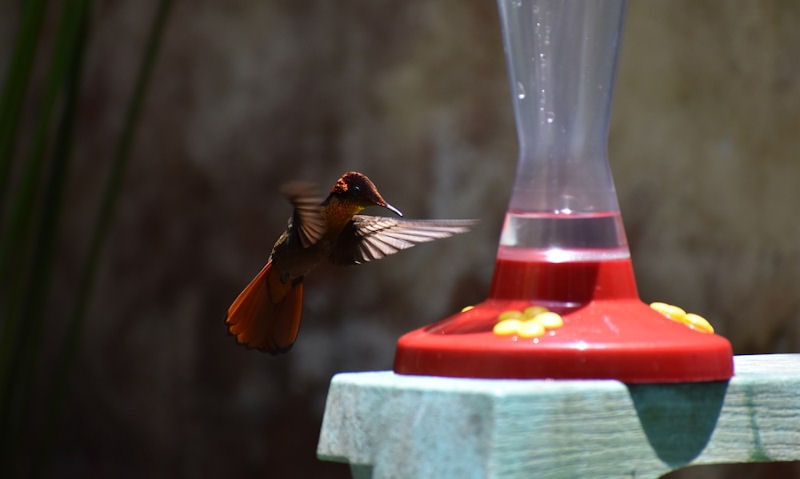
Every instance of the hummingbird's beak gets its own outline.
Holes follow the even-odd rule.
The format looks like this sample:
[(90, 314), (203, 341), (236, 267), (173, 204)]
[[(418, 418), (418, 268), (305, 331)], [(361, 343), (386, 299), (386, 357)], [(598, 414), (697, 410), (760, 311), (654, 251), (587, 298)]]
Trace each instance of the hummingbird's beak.
[(399, 216), (403, 217), (403, 213), (399, 210), (391, 205), (387, 203), (383, 206), (393, 212)]

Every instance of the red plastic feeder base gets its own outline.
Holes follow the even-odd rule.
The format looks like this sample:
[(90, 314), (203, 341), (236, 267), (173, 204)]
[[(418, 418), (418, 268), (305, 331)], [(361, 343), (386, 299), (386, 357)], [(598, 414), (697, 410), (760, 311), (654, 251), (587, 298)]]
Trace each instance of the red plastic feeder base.
[[(630, 260), (563, 263), (532, 263), (499, 260), (489, 298), (473, 308), (404, 335), (398, 340), (394, 369), (399, 374), (484, 378), (614, 379), (629, 383), (664, 383), (717, 381), (729, 379), (733, 374), (732, 348), (726, 339), (718, 335), (700, 332), (665, 317), (639, 300)], [(521, 310), (532, 305), (541, 305), (562, 315), (564, 325), (536, 338), (524, 338), (517, 335), (500, 336), (492, 332), (499, 314), (510, 309)]]

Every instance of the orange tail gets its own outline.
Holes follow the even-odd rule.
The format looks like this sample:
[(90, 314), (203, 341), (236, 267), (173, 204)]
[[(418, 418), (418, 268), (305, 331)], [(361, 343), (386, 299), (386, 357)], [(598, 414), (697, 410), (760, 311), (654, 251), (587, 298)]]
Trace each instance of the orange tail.
[(285, 283), (281, 281), (279, 272), (273, 268), (271, 260), (265, 266), (239, 295), (229, 308), (226, 322), (229, 332), (234, 335), (239, 343), (275, 354), (288, 351), (296, 340), (301, 320), (303, 286), (301, 281)]

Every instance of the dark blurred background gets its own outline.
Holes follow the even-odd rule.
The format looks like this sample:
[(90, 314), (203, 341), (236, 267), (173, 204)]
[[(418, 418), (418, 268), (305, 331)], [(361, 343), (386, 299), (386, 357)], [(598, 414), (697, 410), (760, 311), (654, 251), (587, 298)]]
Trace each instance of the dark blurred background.
[[(487, 296), (497, 242), (515, 167), (517, 147), (496, 5), (492, 0), (391, 1), (176, 1), (168, 16), (111, 227), (102, 254), (60, 420), (56, 424), (49, 477), (348, 477), (347, 466), (316, 461), (315, 452), (329, 379), (337, 372), (390, 369), (397, 337)], [(790, 0), (749, 2), (654, 0), (629, 4), (614, 101), (609, 154), (642, 299), (667, 301), (704, 314), (739, 354), (800, 351), (800, 220), (800, 157), (800, 3)], [(277, 186), (290, 179), (309, 179), (327, 186), (347, 169), (361, 170), (373, 179), (387, 200), (411, 217), (475, 217), (482, 222), (471, 234), (429, 244), (360, 268), (323, 268), (307, 280), (303, 329), (291, 354), (275, 357), (238, 347), (223, 326), (226, 310), (239, 291), (262, 266), (290, 211)], [(20, 437), (19, 459), (27, 461), (43, 429), (40, 411), (65, 333), (65, 317), (72, 308), (95, 217), (158, 2), (108, 0), (93, 3), (78, 99), (73, 152), (59, 225), (51, 288), (40, 299), (46, 306), (29, 431)], [(37, 61), (17, 132), (23, 141), (33, 135), (31, 115), (41, 100), (45, 68), (63, 3), (56, 2), (45, 17)], [(7, 72), (24, 1), (0, 1), (0, 71)], [(730, 468), (705, 471), (703, 477), (742, 477)], [(748, 469), (749, 477), (766, 477), (767, 469)]]

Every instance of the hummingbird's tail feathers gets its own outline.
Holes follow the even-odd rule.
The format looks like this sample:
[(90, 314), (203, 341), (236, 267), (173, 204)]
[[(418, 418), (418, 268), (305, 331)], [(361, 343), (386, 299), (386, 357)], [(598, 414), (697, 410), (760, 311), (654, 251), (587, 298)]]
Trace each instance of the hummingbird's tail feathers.
[(284, 283), (270, 261), (263, 268), (240, 294), (229, 308), (226, 323), (229, 332), (234, 335), (238, 343), (274, 354), (288, 351), (295, 342), (301, 321), (303, 284), (301, 280)]
[(338, 237), (336, 246), (332, 248), (331, 261), (336, 264), (357, 264), (379, 259), (418, 244), (448, 237), (469, 231), (478, 221), (468, 219), (452, 220), (407, 220), (395, 218), (360, 215), (356, 215)]

